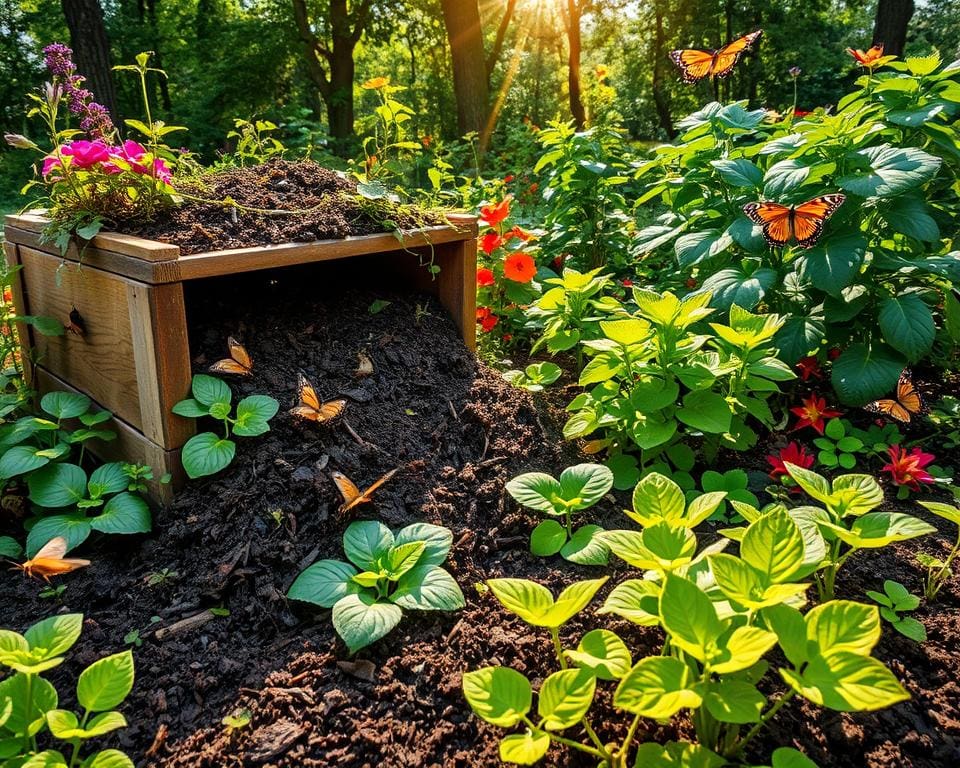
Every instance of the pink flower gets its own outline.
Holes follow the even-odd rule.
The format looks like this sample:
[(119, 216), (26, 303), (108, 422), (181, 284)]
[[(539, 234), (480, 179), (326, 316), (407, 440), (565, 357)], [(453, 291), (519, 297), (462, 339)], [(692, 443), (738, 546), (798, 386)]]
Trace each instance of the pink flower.
[[(109, 160), (110, 154), (110, 148), (101, 140), (92, 141), (82, 140), (77, 140), (68, 144), (62, 145), (59, 150), (59, 155), (71, 158), (70, 165), (72, 169), (81, 170)], [(61, 166), (61, 159), (55, 155), (45, 157), (43, 168), (43, 175), (47, 176), (53, 170)]]
[(924, 469), (936, 459), (934, 455), (922, 452), (920, 448), (913, 448), (910, 452), (898, 445), (889, 446), (888, 452), (891, 458), (891, 462), (883, 466), (881, 471), (889, 473), (896, 485), (908, 487), (914, 491), (919, 490), (920, 483), (929, 484), (934, 482), (934, 478)]
[[(112, 159), (119, 161), (128, 166), (130, 170), (138, 174), (151, 176), (169, 184), (171, 178), (171, 172), (163, 159), (155, 157), (144, 147), (135, 141), (128, 140), (119, 148), (114, 148), (110, 155)], [(112, 162), (108, 162), (103, 165), (105, 171), (109, 173), (119, 173), (125, 170), (122, 165), (118, 165)]]

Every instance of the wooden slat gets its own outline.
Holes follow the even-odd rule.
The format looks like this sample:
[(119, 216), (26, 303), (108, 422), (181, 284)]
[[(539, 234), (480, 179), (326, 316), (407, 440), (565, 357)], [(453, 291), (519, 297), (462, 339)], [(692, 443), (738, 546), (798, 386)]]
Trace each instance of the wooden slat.
[(64, 323), (75, 306), (86, 323), (85, 336), (68, 333), (62, 336), (49, 337), (34, 333), (33, 341), (38, 361), (48, 370), (79, 389), (135, 427), (143, 427), (136, 371), (134, 342), (131, 334), (128, 286), (135, 284), (126, 278), (87, 266), (80, 269), (75, 265), (31, 248), (19, 247), (20, 260), (23, 264), (22, 274), (27, 293), (30, 314), (54, 317)]
[(437, 294), (456, 324), (467, 347), (472, 351), (476, 351), (476, 240), (470, 240), (447, 244), (436, 250), (439, 268)]
[[(103, 461), (118, 461), (147, 465), (153, 468), (154, 480), (148, 483), (148, 492), (153, 500), (162, 504), (168, 503), (172, 498), (174, 491), (182, 487), (186, 477), (180, 461), (180, 449), (166, 450), (147, 439), (144, 435), (121, 419), (115, 416), (101, 427), (117, 432), (117, 438), (111, 441), (91, 440), (86, 444), (91, 452)], [(36, 367), (36, 386), (41, 394), (51, 391), (66, 391), (76, 393), (80, 391), (49, 371), (41, 365)], [(159, 481), (168, 472), (171, 476), (171, 483), (162, 485)], [(105, 405), (97, 402), (98, 407), (109, 410)]]
[(317, 241), (306, 243), (290, 243), (208, 252), (190, 255), (181, 255), (178, 261), (182, 280), (212, 277), (243, 272), (344, 258), (435, 245), (472, 238), (472, 233), (449, 226), (427, 228), (410, 234), (401, 241), (390, 233), (348, 237), (341, 239)]
[[(32, 335), (32, 329), (24, 323), (16, 322), (15, 329), (20, 347), (22, 369), (29, 384), (31, 352), (33, 344)], [(14, 305), (17, 315), (25, 316), (30, 314), (24, 291), (22, 268), (18, 270), (11, 284), (11, 291)], [(9, 241), (3, 243), (6, 262), (10, 268), (18, 268), (20, 264), (19, 246)]]
[(8, 225), (5, 231), (6, 240), (47, 253), (54, 257), (96, 268), (146, 283), (157, 284), (180, 281), (178, 261), (147, 261), (112, 251), (100, 249), (91, 245), (83, 249), (82, 254), (75, 242), (71, 244), (66, 254), (61, 256), (56, 246), (51, 243), (41, 241), (39, 233)]
[[(146, 239), (131, 235), (113, 232), (105, 232), (95, 236), (90, 242), (93, 247), (147, 261), (162, 261), (175, 260), (179, 255), (179, 246)], [(6, 226), (37, 233), (41, 232), (49, 223), (49, 219), (39, 213), (30, 212), (22, 214), (6, 216)]]

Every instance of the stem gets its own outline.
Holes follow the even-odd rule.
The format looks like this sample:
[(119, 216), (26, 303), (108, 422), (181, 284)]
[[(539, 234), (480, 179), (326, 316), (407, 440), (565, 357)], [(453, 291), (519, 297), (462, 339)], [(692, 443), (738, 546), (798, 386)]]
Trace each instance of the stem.
[(31, 742), (29, 734), (29, 726), (32, 721), (33, 701), (33, 679), (34, 675), (26, 672), (26, 683), (25, 722), (26, 726), (24, 742), (28, 750)]
[(931, 580), (933, 585), (932, 596), (928, 594), (928, 599), (933, 600), (941, 587), (943, 582), (945, 582), (951, 570), (951, 564), (960, 552), (960, 527), (958, 527), (958, 534), (956, 543), (947, 558), (943, 565)]
[(734, 749), (725, 753), (725, 756), (732, 757), (743, 752), (746, 746), (759, 732), (777, 713), (796, 693), (791, 689), (784, 694), (765, 714), (761, 716), (760, 721), (754, 725)]
[(641, 719), (641, 717), (638, 713), (634, 718), (630, 726), (620, 751), (621, 755), (626, 756), (638, 730)]
[[(606, 761), (610, 759), (610, 756), (599, 750), (558, 735), (552, 732), (545, 732), (551, 740), (564, 745), (584, 752)], [(523, 722), (532, 730), (542, 732), (531, 720), (524, 715)]]
[(561, 669), (567, 669), (567, 663), (563, 653), (562, 645), (559, 636), (559, 628), (551, 628), (550, 631), (555, 650)]

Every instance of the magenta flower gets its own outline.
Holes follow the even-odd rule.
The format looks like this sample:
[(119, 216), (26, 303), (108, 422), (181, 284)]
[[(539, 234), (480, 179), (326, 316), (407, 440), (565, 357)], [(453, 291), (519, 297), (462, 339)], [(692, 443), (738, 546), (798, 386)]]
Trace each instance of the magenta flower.
[(882, 467), (881, 472), (888, 472), (896, 485), (905, 486), (915, 491), (919, 490), (921, 483), (926, 484), (933, 483), (934, 479), (926, 470), (927, 466), (935, 460), (935, 456), (924, 452), (919, 448), (913, 448), (910, 452), (898, 445), (894, 445), (887, 448), (891, 461)]
[[(60, 147), (59, 155), (71, 158), (70, 167), (77, 170), (86, 169), (110, 159), (109, 148), (102, 140), (91, 141), (83, 140), (77, 140)], [(43, 176), (48, 176), (52, 171), (61, 166), (61, 159), (55, 155), (50, 155), (45, 158), (43, 166)]]

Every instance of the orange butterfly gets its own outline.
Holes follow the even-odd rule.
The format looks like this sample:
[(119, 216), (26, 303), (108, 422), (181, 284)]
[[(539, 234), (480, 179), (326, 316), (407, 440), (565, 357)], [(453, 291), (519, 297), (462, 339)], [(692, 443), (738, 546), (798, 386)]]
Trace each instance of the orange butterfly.
[(360, 504), (371, 502), (373, 493), (392, 478), (399, 469), (395, 468), (382, 476), (365, 490), (361, 492), (359, 488), (348, 478), (344, 474), (337, 471), (331, 472), (331, 476), (345, 502), (338, 509), (339, 514), (344, 514)]
[(298, 405), (289, 410), (291, 414), (302, 419), (322, 423), (330, 421), (342, 414), (346, 405), (346, 400), (342, 399), (332, 400), (324, 403), (319, 398), (314, 388), (306, 377), (301, 372), (298, 376)]
[(751, 221), (762, 226), (762, 233), (768, 244), (774, 247), (782, 247), (795, 239), (800, 248), (811, 248), (822, 234), (824, 224), (835, 212), (845, 200), (845, 195), (838, 193), (825, 195), (794, 206), (788, 206), (775, 202), (765, 201), (750, 203), (743, 207), (743, 211)]
[(684, 49), (672, 51), (669, 56), (681, 70), (683, 82), (688, 84), (695, 83), (706, 77), (716, 77), (723, 78), (730, 74), (744, 52), (750, 48), (762, 34), (762, 30), (758, 30), (742, 37), (717, 50), (706, 51), (694, 49)]
[(877, 65), (879, 59), (883, 58), (884, 44), (882, 43), (873, 46), (865, 52), (859, 49), (847, 48), (846, 51), (856, 60), (858, 64), (871, 69)]
[(253, 363), (251, 358), (246, 350), (232, 335), (227, 341), (230, 357), (221, 360), (211, 365), (208, 370), (211, 372), (233, 374), (247, 376), (252, 375)]
[(17, 568), (23, 571), (26, 576), (33, 577), (41, 577), (49, 583), (50, 577), (65, 574), (90, 565), (90, 560), (75, 558), (64, 558), (68, 547), (67, 540), (63, 537), (57, 536), (46, 543), (36, 554), (33, 558), (29, 559), (22, 564), (15, 564)]
[(868, 404), (864, 407), (868, 412), (878, 413), (892, 418), (903, 423), (910, 423), (912, 414), (919, 414), (924, 411), (925, 405), (911, 378), (910, 370), (904, 370), (899, 378), (896, 389), (895, 399), (879, 399)]

